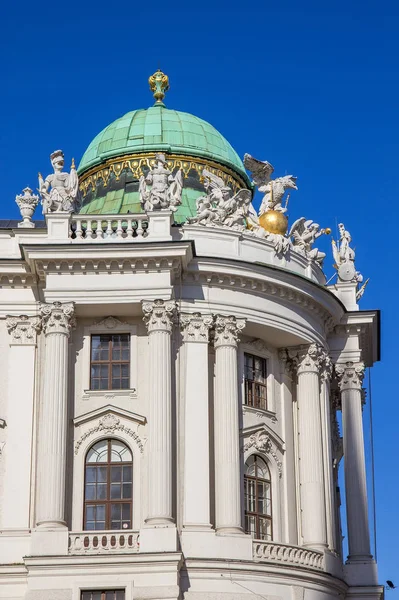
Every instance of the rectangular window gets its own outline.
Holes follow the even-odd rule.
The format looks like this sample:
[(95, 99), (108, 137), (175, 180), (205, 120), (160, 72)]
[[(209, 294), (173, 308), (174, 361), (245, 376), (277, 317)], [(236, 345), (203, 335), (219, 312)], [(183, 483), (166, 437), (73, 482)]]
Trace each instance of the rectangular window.
[(244, 366), (245, 388), (245, 404), (252, 407), (267, 410), (267, 363), (266, 359), (245, 352), (244, 357), (245, 368)]
[(125, 590), (96, 590), (92, 591), (81, 591), (81, 600), (125, 600)]
[(130, 334), (101, 334), (91, 336), (91, 370), (90, 389), (95, 390), (125, 389), (129, 389), (130, 385)]

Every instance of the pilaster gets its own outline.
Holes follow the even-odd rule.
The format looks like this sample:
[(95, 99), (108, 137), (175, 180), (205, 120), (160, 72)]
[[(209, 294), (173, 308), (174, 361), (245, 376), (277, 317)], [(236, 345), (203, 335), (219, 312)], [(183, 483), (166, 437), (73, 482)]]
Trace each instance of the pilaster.
[(366, 476), (364, 442), (362, 414), (362, 385), (365, 367), (362, 362), (336, 363), (335, 370), (341, 395), (343, 430), (344, 464), (349, 555), (348, 562), (371, 561)]
[(41, 327), (41, 318), (34, 316), (21, 315), (19, 316), (7, 316), (6, 322), (9, 338), (7, 404), (7, 443), (3, 452), (6, 464), (3, 498), (2, 517), (2, 528), (13, 529), (26, 529), (30, 527), (30, 504), (32, 445), (32, 438), (35, 386), (35, 367), (37, 335)]
[(306, 547), (322, 550), (327, 547), (325, 487), (323, 471), (323, 452), (320, 399), (320, 373), (326, 362), (326, 352), (322, 347), (316, 344), (310, 344), (287, 349), (288, 356), (296, 367), (298, 386), (297, 392), (298, 412), (298, 439), (299, 461), (300, 495), (300, 501), (302, 520), (302, 531), (303, 543)]
[(144, 321), (148, 329), (150, 366), (149, 371), (149, 415), (148, 422), (149, 432), (148, 455), (148, 512), (146, 523), (152, 525), (167, 525), (173, 523), (172, 508), (172, 450), (171, 427), (172, 423), (171, 390), (171, 335), (176, 313), (176, 302), (158, 299), (150, 302), (143, 302)]
[(39, 528), (52, 530), (65, 527), (65, 491), (66, 457), (67, 413), (68, 348), (68, 340), (71, 330), (75, 326), (74, 307), (73, 302), (67, 303), (54, 302), (50, 304), (40, 304), (40, 311), (45, 339), (45, 351), (42, 399), (39, 418), (37, 492), (36, 523)]
[(185, 411), (184, 418), (185, 422), (184, 439), (184, 495), (183, 528), (197, 530), (210, 529), (210, 484), (209, 461), (209, 409), (208, 386), (209, 377), (208, 366), (208, 353), (209, 331), (213, 323), (213, 316), (195, 313), (191, 315), (182, 315), (180, 319), (185, 352), (185, 382), (184, 389)]
[(240, 332), (245, 326), (245, 320), (229, 316), (216, 315), (215, 320), (214, 342), (216, 358), (214, 412), (215, 458), (215, 482), (216, 528), (218, 533), (242, 533), (241, 519), (240, 492), (239, 432), (238, 399), (237, 345)]

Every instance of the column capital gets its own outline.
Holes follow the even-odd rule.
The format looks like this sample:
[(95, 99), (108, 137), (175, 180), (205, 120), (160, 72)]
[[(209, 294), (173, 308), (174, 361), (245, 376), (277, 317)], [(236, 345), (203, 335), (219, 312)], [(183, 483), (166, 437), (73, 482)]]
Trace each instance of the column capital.
[[(285, 350), (286, 354), (286, 361), (291, 361), (292, 368), (296, 367), (297, 373), (300, 374), (311, 372), (319, 374), (329, 373), (331, 370), (331, 362), (324, 348), (316, 343), (313, 343), (309, 345), (302, 345), (294, 347), (290, 347)], [(280, 357), (284, 355), (280, 350)]]
[(39, 305), (40, 314), (42, 318), (42, 324), (44, 333), (46, 336), (52, 333), (59, 333), (67, 335), (69, 337), (71, 329), (75, 327), (76, 321), (74, 314), (74, 303), (72, 302), (62, 303), (57, 301), (49, 304), (43, 303)]
[(143, 319), (147, 327), (149, 333), (157, 331), (164, 331), (171, 333), (176, 314), (176, 302), (173, 300), (167, 300), (157, 299), (153, 301), (145, 301), (142, 303), (142, 307), (144, 315)]
[(237, 346), (237, 344), (240, 332), (245, 328), (245, 319), (238, 319), (231, 315), (228, 316), (216, 315), (214, 323), (214, 344), (215, 348), (223, 346)]
[(208, 343), (209, 339), (209, 331), (213, 324), (213, 319), (212, 315), (203, 315), (198, 312), (191, 314), (185, 314), (181, 315), (180, 320), (183, 338), (183, 342), (197, 342)]
[(353, 390), (362, 391), (362, 384), (365, 372), (365, 366), (363, 362), (355, 362), (347, 361), (349, 362), (335, 364), (335, 372), (337, 376), (340, 391)]
[(6, 315), (6, 324), (8, 332), (11, 336), (10, 345), (36, 345), (37, 335), (41, 328), (41, 318), (37, 316), (32, 316), (22, 315), (16, 316)]

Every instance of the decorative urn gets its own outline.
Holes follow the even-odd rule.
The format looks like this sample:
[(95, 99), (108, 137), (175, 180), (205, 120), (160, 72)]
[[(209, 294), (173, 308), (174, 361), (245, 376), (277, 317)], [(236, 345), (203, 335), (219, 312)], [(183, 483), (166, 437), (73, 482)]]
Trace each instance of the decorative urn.
[(266, 231), (270, 233), (275, 234), (285, 235), (287, 231), (288, 227), (288, 220), (286, 216), (282, 213), (274, 210), (270, 210), (259, 216), (259, 223)]

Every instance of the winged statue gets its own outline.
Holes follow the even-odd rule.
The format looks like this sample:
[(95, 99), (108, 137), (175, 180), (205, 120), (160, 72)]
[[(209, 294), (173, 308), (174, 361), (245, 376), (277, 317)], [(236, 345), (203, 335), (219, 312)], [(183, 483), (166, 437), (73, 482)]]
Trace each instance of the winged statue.
[(288, 175), (272, 180), (271, 176), (274, 171), (274, 167), (267, 161), (261, 161), (248, 154), (244, 154), (244, 165), (251, 173), (253, 179), (253, 183), (257, 186), (258, 190), (264, 194), (258, 214), (261, 215), (270, 210), (274, 210), (283, 213), (287, 212), (287, 207), (289, 196), (287, 197), (285, 206), (283, 208), (282, 203), (287, 189), (292, 189), (297, 190), (296, 181), (297, 178), (292, 175)]

